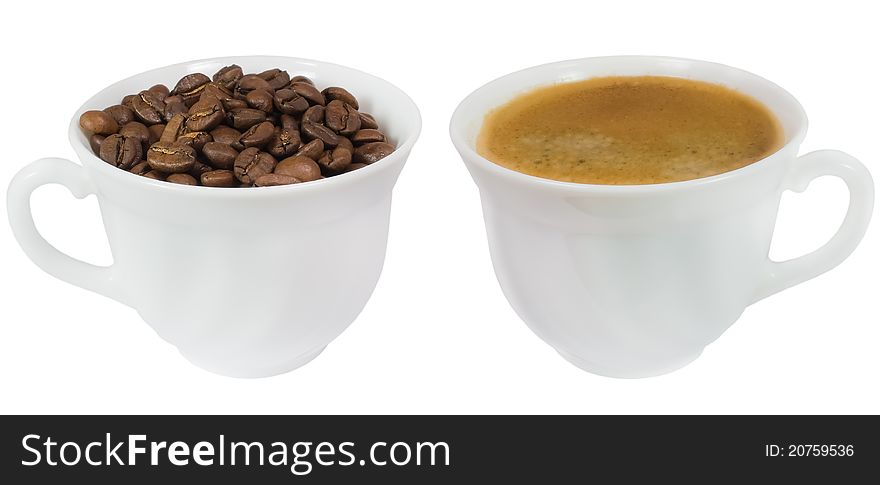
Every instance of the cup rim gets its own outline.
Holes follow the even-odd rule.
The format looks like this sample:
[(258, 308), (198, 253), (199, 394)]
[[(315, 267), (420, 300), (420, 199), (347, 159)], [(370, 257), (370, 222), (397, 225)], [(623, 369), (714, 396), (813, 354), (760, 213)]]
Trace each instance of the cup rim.
[[(331, 189), (340, 185), (356, 184), (359, 180), (404, 162), (420, 134), (422, 123), (420, 111), (410, 96), (400, 88), (385, 79), (358, 69), (334, 63), (297, 57), (265, 55), (243, 55), (239, 56), (225, 56), (192, 60), (161, 66), (132, 75), (108, 85), (93, 94), (75, 111), (69, 124), (68, 139), (80, 158), (96, 170), (121, 182), (141, 185), (170, 193), (196, 193), (200, 195), (254, 197), (276, 196), (282, 193), (302, 193), (317, 190)], [(88, 138), (79, 128), (79, 116), (89, 109), (104, 109), (94, 107), (94, 100), (108, 90), (159, 70), (171, 68), (184, 68), (202, 63), (245, 64), (253, 60), (272, 61), (282, 66), (286, 63), (311, 65), (317, 70), (329, 67), (347, 71), (352, 74), (373, 80), (385, 85), (400, 96), (413, 121), (403, 127), (404, 136), (390, 155), (363, 168), (324, 179), (287, 185), (248, 188), (192, 186), (156, 180), (134, 174), (114, 167), (99, 158), (88, 145)]]
[[(680, 57), (633, 55), (617, 55), (572, 59), (537, 65), (512, 72), (491, 80), (468, 94), (457, 106), (450, 120), (449, 131), (453, 143), (466, 163), (473, 163), (490, 172), (512, 182), (551, 189), (579, 193), (602, 193), (606, 195), (642, 195), (647, 193), (689, 189), (713, 185), (751, 174), (763, 168), (793, 148), (797, 149), (807, 134), (808, 122), (805, 110), (798, 100), (782, 87), (765, 78), (739, 68), (715, 62)], [(617, 185), (605, 184), (590, 184), (562, 181), (534, 176), (504, 167), (485, 158), (466, 140), (464, 126), (471, 119), (465, 119), (464, 110), (497, 84), (526, 73), (591, 63), (616, 60), (650, 64), (665, 63), (678, 63), (695, 64), (719, 68), (759, 82), (778, 92), (794, 110), (799, 120), (797, 129), (780, 148), (765, 157), (743, 167), (707, 177), (680, 181), (651, 184)], [(547, 79), (544, 83), (523, 87), (527, 89), (552, 83), (555, 79)], [(703, 81), (717, 83), (722, 81), (696, 78)], [(778, 110), (770, 110), (776, 115)]]

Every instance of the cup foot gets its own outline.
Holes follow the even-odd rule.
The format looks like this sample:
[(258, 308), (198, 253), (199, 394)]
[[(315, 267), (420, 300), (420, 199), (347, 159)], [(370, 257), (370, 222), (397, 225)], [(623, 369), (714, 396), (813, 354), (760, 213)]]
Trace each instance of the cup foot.
[(207, 362), (187, 353), (180, 351), (181, 355), (194, 365), (209, 372), (228, 377), (241, 378), (256, 378), (269, 377), (286, 373), (294, 370), (308, 363), (317, 357), (327, 346), (324, 346), (300, 355), (281, 363), (269, 365), (258, 365), (251, 367), (232, 368), (217, 364), (216, 362)]
[(673, 372), (689, 364), (698, 358), (702, 354), (702, 349), (693, 354), (677, 360), (663, 363), (659, 365), (639, 367), (617, 368), (598, 364), (557, 349), (557, 352), (564, 358), (572, 364), (585, 371), (602, 376), (607, 377), (630, 379), (653, 377)]

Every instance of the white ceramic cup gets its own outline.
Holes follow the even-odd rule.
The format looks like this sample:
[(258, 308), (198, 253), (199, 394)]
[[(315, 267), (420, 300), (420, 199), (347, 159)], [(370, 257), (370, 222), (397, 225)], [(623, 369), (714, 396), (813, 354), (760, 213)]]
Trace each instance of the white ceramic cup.
[[(388, 232), (392, 189), (421, 129), (419, 109), (404, 92), (380, 78), (343, 66), (297, 58), (260, 56), (219, 58), (183, 63), (142, 73), (112, 85), (88, 100), (70, 120), (69, 138), (83, 166), (58, 158), (41, 159), (23, 168), (11, 182), (8, 192), (8, 215), (14, 234), (26, 254), (40, 267), (57, 278), (107, 296), (135, 308), (162, 338), (178, 347), (181, 353), (197, 366), (219, 374), (240, 377), (258, 377), (287, 372), (312, 360), (355, 319), (370, 297), (382, 270)], [(362, 110), (373, 114), (397, 149), (390, 156), (362, 169), (323, 180), (287, 186), (251, 188), (216, 188), (176, 185), (137, 176), (107, 164), (92, 153), (77, 121), (84, 111), (115, 105), (125, 96), (158, 83), (172, 84), (187, 73), (202, 72), (211, 75), (223, 66), (236, 63), (250, 73), (277, 67), (313, 79), (318, 86), (343, 86), (357, 96)], [(32, 219), (29, 200), (32, 190), (49, 183), (63, 184), (78, 198), (96, 194), (113, 257), (113, 264), (103, 268), (82, 262), (59, 252), (39, 235)]]
[[(499, 283), (514, 310), (537, 335), (579, 368), (598, 374), (617, 377), (644, 377), (667, 373), (691, 362), (753, 302), (814, 277), (838, 265), (854, 250), (866, 231), (873, 207), (873, 182), (867, 169), (853, 157), (838, 151), (824, 150), (797, 156), (808, 126), (801, 104), (779, 86), (745, 71), (709, 62), (661, 57), (622, 56), (567, 61), (535, 67), (504, 76), (478, 89), (462, 101), (451, 119), (450, 134), (480, 191), (491, 256)], [(751, 165), (723, 174), (695, 180), (654, 185), (610, 186), (568, 183), (534, 177), (493, 164), (475, 152), (475, 140), (486, 113), (523, 92), (540, 85), (611, 75), (658, 75), (695, 79), (725, 85), (757, 98), (775, 113), (784, 128), (786, 143), (779, 151)], [(825, 175), (840, 177), (851, 192), (848, 211), (839, 230), (827, 244), (812, 253), (783, 263), (767, 258), (781, 196), (785, 190), (803, 191), (812, 179)]]

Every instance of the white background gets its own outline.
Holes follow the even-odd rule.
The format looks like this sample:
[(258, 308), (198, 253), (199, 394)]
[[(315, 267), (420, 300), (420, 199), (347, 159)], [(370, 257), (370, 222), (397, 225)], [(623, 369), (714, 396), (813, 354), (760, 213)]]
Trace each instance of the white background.
[[(70, 116), (86, 98), (116, 80), (163, 65), (213, 56), (267, 54), (312, 58), (348, 65), (383, 77), (409, 93), (423, 112), (424, 129), (395, 191), (387, 260), (379, 285), (361, 317), (315, 361), (287, 375), (259, 380), (238, 380), (215, 376), (191, 366), (125, 306), (51, 278), (26, 259), (5, 223), (0, 226), (0, 412), (14, 413), (850, 413), (880, 412), (880, 311), (878, 307), (880, 224), (876, 221), (853, 256), (832, 272), (756, 304), (693, 364), (668, 376), (638, 380), (616, 380), (588, 374), (566, 362), (522, 325), (502, 296), (491, 269), (477, 191), (449, 140), (446, 126), (456, 104), (473, 89), (508, 72), (556, 60), (614, 54), (653, 54), (699, 58), (737, 66), (769, 78), (791, 91), (805, 106), (812, 124), (803, 150), (841, 148), (860, 158), (880, 178), (877, 16), (868, 2), (577, 2), (400, 2), (374, 2), (252, 2), (253, 15), (240, 2), (194, 6), (191, 2), (64, 2), (52, 7), (35, 1), (17, 3), (0, 21), (3, 158), (0, 180), (4, 186), (23, 165), (41, 156), (74, 156), (65, 136)], [(802, 195), (785, 195), (771, 255), (783, 259), (801, 254), (823, 243), (839, 225), (848, 198), (843, 184), (836, 179), (819, 179)], [(94, 196), (79, 202), (58, 185), (36, 191), (32, 201), (39, 229), (59, 248), (85, 260), (105, 264), (112, 262)], [(231, 22), (259, 21), (249, 35), (235, 34)], [(337, 21), (356, 30), (353, 36), (337, 26)]]

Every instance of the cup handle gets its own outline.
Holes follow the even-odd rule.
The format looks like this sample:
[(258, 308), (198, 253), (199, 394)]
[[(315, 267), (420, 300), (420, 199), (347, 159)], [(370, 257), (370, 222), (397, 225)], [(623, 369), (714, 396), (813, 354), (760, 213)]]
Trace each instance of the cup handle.
[(763, 284), (759, 287), (755, 301), (759, 300), (817, 276), (837, 266), (851, 254), (865, 234), (872, 214), (874, 199), (874, 188), (872, 178), (866, 167), (855, 158), (843, 152), (835, 150), (819, 150), (804, 155), (798, 158), (784, 184), (785, 188), (802, 193), (814, 179), (822, 176), (829, 175), (838, 177), (846, 183), (850, 194), (849, 206), (843, 222), (837, 232), (825, 245), (810, 253), (787, 261), (777, 262), (767, 259), (767, 269)]
[(28, 257), (39, 267), (56, 278), (123, 302), (120, 289), (114, 282), (114, 274), (113, 265), (104, 267), (90, 264), (71, 257), (59, 251), (41, 236), (34, 223), (30, 203), (31, 194), (37, 188), (46, 184), (57, 183), (67, 187), (74, 196), (80, 199), (95, 192), (92, 184), (83, 168), (79, 165), (61, 158), (44, 158), (31, 163), (18, 172), (10, 183), (7, 194), (7, 208), (9, 220), (14, 236)]

